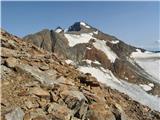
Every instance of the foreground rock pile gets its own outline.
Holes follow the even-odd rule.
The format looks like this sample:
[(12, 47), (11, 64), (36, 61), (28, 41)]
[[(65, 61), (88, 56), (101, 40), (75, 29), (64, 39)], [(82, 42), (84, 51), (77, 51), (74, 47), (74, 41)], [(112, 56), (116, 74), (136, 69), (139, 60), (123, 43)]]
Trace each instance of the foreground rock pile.
[(101, 84), (93, 77), (89, 74), (83, 74), (76, 70), (74, 66), (66, 64), (63, 60), (58, 59), (55, 54), (42, 50), (30, 43), (25, 42), (19, 38), (15, 36), (11, 35), (3, 30), (1, 30), (1, 85), (2, 94), (1, 101), (1, 119), (4, 120), (160, 120), (160, 113), (153, 111), (147, 107), (143, 106), (136, 102), (132, 100), (127, 96), (115, 90), (113, 90)]

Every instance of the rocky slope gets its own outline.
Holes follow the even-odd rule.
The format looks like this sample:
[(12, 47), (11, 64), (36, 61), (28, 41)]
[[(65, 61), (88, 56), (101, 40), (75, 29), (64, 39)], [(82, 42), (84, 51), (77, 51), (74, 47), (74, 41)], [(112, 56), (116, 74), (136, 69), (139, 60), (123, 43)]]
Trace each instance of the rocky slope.
[(85, 74), (78, 71), (76, 67), (70, 64), (66, 64), (66, 63), (63, 59), (59, 59), (57, 53), (51, 53), (47, 51), (41, 49), (29, 42), (25, 42), (21, 39), (8, 33), (1, 29), (1, 88), (2, 92), (1, 101), (1, 119), (4, 120), (156, 120), (160, 119), (160, 113), (150, 109), (149, 107), (141, 105), (130, 98), (126, 95), (115, 90), (97, 81), (97, 79), (88, 73)]

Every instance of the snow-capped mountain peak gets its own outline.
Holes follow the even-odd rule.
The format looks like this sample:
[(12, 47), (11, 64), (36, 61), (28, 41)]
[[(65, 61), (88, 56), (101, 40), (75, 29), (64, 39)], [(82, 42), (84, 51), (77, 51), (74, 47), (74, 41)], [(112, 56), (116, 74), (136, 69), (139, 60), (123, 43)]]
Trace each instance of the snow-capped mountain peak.
[[(133, 99), (139, 102), (144, 105), (146, 105), (155, 110), (160, 111), (160, 108), (155, 105), (160, 104), (159, 99), (160, 101), (160, 92), (159, 94), (160, 86), (159, 81), (160, 78), (158, 72), (154, 72), (153, 69), (156, 71), (159, 71), (159, 65), (154, 65), (155, 68), (151, 67), (144, 67), (146, 66), (152, 66), (151, 62), (147, 62), (147, 65), (142, 64), (141, 62), (145, 62), (141, 59), (146, 59), (147, 56), (147, 61), (154, 57), (155, 58), (152, 62), (160, 63), (160, 57), (157, 57), (158, 54), (147, 52), (146, 54), (146, 50), (132, 46), (127, 44), (115, 37), (107, 34), (95, 28), (84, 22), (76, 22), (69, 27), (68, 31), (64, 32), (60, 32), (58, 28), (57, 34), (53, 34), (48, 31), (48, 33), (34, 34), (31, 36), (25, 37), (26, 40), (30, 40), (36, 45), (44, 49), (55, 53), (63, 59), (69, 64), (76, 66), (78, 70), (83, 71), (81, 72), (89, 73), (95, 77), (100, 82), (110, 87), (126, 94)], [(142, 95), (137, 96), (138, 92)], [(148, 86), (149, 84), (153, 84), (153, 86)], [(152, 98), (154, 102), (151, 101)], [(42, 37), (39, 36), (43, 36), (43, 40)], [(139, 56), (141, 57), (139, 60)], [(152, 68), (152, 72), (151, 69), (148, 68)], [(97, 73), (100, 75), (99, 77)]]

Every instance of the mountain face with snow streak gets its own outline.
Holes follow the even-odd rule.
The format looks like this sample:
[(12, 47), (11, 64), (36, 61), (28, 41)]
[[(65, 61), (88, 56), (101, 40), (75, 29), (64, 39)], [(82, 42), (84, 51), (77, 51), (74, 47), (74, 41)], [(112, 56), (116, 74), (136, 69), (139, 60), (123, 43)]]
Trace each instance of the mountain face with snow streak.
[(61, 28), (54, 30), (50, 30), (46, 29), (34, 34), (28, 35), (24, 37), (25, 40), (31, 42), (37, 46), (46, 50), (50, 52), (54, 52), (57, 56), (65, 61), (69, 64), (76, 66), (77, 70), (78, 70), (84, 73), (89, 73), (97, 79), (101, 83), (128, 95), (129, 97), (143, 105), (150, 107), (152, 109), (160, 112), (160, 68), (160, 53), (156, 53), (147, 51), (143, 49), (132, 46), (127, 44), (115, 37), (104, 33), (101, 31), (93, 27), (86, 23), (82, 22), (76, 22), (68, 28), (67, 32)]

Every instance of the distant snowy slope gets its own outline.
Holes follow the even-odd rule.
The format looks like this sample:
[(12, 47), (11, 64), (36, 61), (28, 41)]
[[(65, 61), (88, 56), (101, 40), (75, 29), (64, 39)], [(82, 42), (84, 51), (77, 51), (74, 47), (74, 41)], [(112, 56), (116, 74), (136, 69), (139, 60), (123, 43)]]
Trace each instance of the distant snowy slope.
[[(145, 89), (143, 89), (142, 85), (139, 85), (139, 86), (135, 84), (132, 84), (123, 80), (121, 80), (115, 77), (111, 71), (103, 68), (99, 69), (100, 68), (95, 68), (90, 66), (86, 67), (87, 66), (80, 66), (79, 69), (81, 71), (84, 73), (90, 73), (96, 78), (97, 78), (98, 81), (106, 85), (112, 87), (110, 88), (115, 89), (126, 94), (132, 98), (133, 100), (137, 101), (142, 104), (145, 105), (146, 105), (151, 108), (155, 110), (160, 111), (160, 99), (159, 97), (148, 94)], [(147, 86), (146, 84), (145, 86)]]
[(139, 50), (136, 51), (138, 52), (133, 52), (131, 55), (132, 59), (133, 57), (136, 62), (137, 63), (148, 73), (159, 81), (156, 82), (160, 83), (160, 53), (146, 52), (142, 52)]

